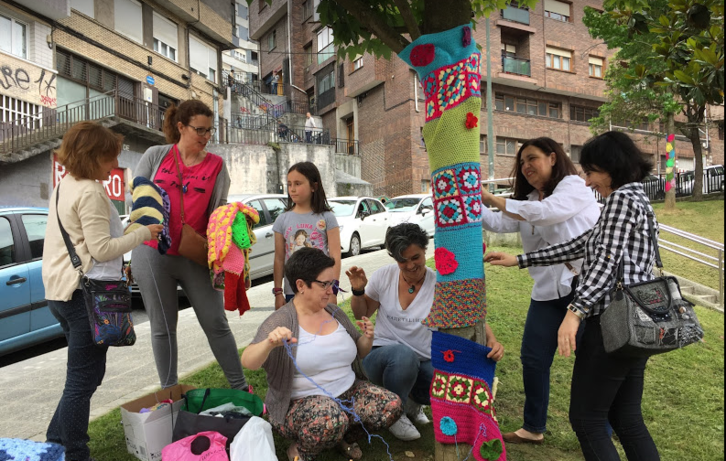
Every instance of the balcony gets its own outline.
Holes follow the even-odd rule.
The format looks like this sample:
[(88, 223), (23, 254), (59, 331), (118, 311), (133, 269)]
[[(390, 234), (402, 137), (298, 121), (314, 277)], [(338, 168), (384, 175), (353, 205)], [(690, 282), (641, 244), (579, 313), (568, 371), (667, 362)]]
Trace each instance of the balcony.
[(511, 56), (502, 56), (503, 72), (509, 74), (520, 75), (528, 77), (531, 77), (531, 68), (529, 59), (524, 59)]
[(506, 20), (522, 24), (529, 25), (530, 23), (530, 13), (528, 9), (523, 9), (515, 7), (510, 5), (501, 11), (501, 17)]

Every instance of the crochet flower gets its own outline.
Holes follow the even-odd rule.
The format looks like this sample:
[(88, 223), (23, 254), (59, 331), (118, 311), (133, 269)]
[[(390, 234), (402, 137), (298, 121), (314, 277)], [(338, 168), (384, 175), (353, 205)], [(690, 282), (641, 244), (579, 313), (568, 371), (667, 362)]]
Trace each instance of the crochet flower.
[(468, 129), (472, 129), (478, 126), (478, 119), (472, 112), (468, 112), (467, 114), (466, 127)]
[(471, 29), (468, 25), (463, 28), (463, 32), (462, 45), (464, 47), (468, 47), (471, 43)]
[(444, 275), (449, 275), (456, 271), (458, 263), (454, 254), (446, 248), (440, 247), (435, 250), (435, 262), (436, 268), (438, 272)]
[(443, 352), (443, 357), (445, 361), (450, 363), (453, 362), (454, 362), (455, 358), (454, 354), (452, 350), (448, 350)]
[(432, 44), (422, 44), (414, 47), (411, 52), (409, 57), (412, 65), (418, 67), (427, 65), (434, 61), (435, 53), (435, 46)]

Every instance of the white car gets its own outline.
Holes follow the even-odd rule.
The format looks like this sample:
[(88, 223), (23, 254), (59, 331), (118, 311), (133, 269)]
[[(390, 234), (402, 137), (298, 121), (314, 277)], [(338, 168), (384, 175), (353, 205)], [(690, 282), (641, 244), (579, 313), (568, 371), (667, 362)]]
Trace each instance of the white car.
[(328, 200), (339, 225), (342, 252), (350, 256), (358, 255), (362, 249), (377, 246), (384, 246), (387, 233), (390, 226), (390, 214), (379, 200), (369, 197), (336, 197)]
[(432, 198), (431, 194), (413, 194), (396, 197), (389, 200), (385, 205), (391, 216), (391, 227), (405, 222), (418, 224), (431, 238), (434, 234), (435, 230), (434, 212)]

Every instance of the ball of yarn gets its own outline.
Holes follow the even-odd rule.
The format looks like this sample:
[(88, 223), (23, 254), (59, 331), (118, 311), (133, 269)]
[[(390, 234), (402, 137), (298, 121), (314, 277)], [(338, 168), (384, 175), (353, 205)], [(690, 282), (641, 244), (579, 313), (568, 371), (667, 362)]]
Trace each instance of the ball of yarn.
[(451, 417), (446, 416), (440, 419), (440, 428), (443, 433), (448, 436), (452, 436), (456, 434), (458, 430), (456, 423)]

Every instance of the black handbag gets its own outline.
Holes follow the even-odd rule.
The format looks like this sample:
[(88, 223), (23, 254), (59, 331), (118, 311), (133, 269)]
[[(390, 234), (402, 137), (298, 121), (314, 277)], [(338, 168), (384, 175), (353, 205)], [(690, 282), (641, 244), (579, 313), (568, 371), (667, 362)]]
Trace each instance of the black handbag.
[[(61, 222), (58, 212), (60, 185), (59, 183), (56, 193), (56, 211), (59, 228), (73, 266), (81, 274), (81, 286), (85, 305), (89, 320), (93, 343), (99, 346), (132, 346), (136, 341), (136, 336), (131, 315), (131, 295), (125, 280), (116, 280), (110, 281), (89, 279), (83, 272), (81, 259), (77, 254), (68, 234)], [(123, 262), (120, 275), (123, 276)]]
[(214, 416), (200, 415), (199, 413), (224, 403), (231, 402), (239, 406), (244, 406), (255, 416), (261, 416), (263, 407), (262, 401), (255, 395), (240, 390), (228, 389), (208, 389), (196, 389), (188, 391), (185, 396), (185, 405), (179, 412), (174, 426), (172, 439), (174, 442), (198, 433), (208, 431), (218, 432), (227, 438), (226, 448), (228, 452), (236, 435), (249, 420), (252, 416)]
[[(678, 349), (703, 339), (704, 332), (694, 311), (694, 305), (682, 297), (678, 280), (671, 276), (658, 277), (648, 281), (628, 285), (624, 284), (624, 268), (622, 259), (618, 267), (616, 286), (610, 293), (611, 302), (602, 315), (600, 321), (605, 351), (609, 353), (633, 357), (646, 357)], [(663, 268), (653, 223), (655, 217), (646, 205), (649, 233), (655, 249), (656, 267)]]

